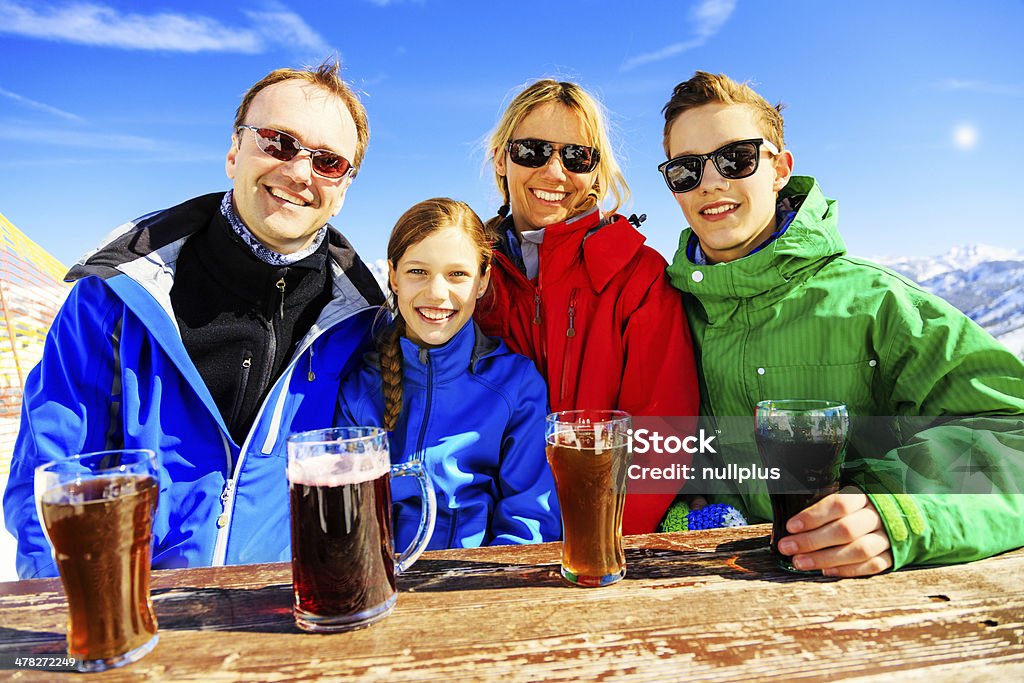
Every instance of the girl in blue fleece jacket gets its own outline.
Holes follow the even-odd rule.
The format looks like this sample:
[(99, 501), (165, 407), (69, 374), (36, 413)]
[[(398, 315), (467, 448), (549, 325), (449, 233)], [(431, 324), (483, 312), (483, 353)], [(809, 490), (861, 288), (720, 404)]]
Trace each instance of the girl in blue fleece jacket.
[[(436, 525), (428, 549), (551, 541), (560, 538), (560, 517), (552, 476), (545, 457), (546, 385), (530, 360), (510, 351), (501, 340), (483, 335), (472, 320), (477, 300), (486, 292), (490, 276), (491, 246), (482, 222), (467, 204), (446, 198), (434, 198), (414, 205), (396, 222), (387, 249), (393, 323), (380, 334), (377, 353), (368, 355), (361, 367), (342, 382), (336, 424), (382, 426), (389, 431), (392, 463), (421, 460), (436, 490), (438, 509)], [(395, 547), (406, 548), (421, 518), (418, 486), (410, 477), (392, 480)]]

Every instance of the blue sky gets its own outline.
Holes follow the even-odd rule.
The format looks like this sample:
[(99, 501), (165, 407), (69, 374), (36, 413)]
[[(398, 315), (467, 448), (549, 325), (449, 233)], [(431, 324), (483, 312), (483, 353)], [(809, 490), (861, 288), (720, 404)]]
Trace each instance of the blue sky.
[(795, 154), (797, 172), (816, 175), (827, 195), (840, 199), (840, 227), (852, 254), (930, 256), (967, 242), (1024, 249), (1024, 220), (1021, 216), (1024, 89), (1024, 2), (812, 2), (808, 0), (703, 0), (627, 3), (350, 0), (329, 3), (49, 1), (0, 0), (0, 212), (64, 263), (69, 265), (120, 222), (202, 193), (230, 188), (223, 169), (235, 106), (247, 87), (273, 68), (314, 63), (333, 52), (341, 56), (347, 77), (364, 95), (372, 130), (367, 157), (336, 223), (368, 261), (381, 257), (393, 222), (409, 205), (428, 197), (447, 194), (467, 201), (486, 219), (494, 213), (498, 200), (481, 144), (516, 89), (543, 76), (575, 80), (599, 96), (611, 114), (617, 153), (633, 192), (632, 211), (649, 215), (643, 229), (652, 245), (669, 258), (685, 220), (655, 169), (662, 159), (660, 110), (674, 85), (701, 68), (749, 81), (771, 101), (786, 102), (787, 145)]

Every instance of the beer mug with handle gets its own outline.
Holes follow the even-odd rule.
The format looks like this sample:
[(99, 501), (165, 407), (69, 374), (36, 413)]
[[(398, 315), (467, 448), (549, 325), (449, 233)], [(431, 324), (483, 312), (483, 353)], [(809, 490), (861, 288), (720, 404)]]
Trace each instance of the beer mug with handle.
[[(435, 492), (419, 460), (391, 466), (386, 430), (375, 427), (338, 427), (294, 434), (287, 439), (290, 499), (292, 560), (295, 622), (301, 629), (317, 632), (344, 631), (366, 626), (388, 615), (397, 600), (396, 576), (413, 564), (428, 544), (434, 527), (436, 512)], [(423, 504), (419, 527), (410, 547), (395, 555), (392, 536), (390, 477), (414, 475), (419, 481)]]

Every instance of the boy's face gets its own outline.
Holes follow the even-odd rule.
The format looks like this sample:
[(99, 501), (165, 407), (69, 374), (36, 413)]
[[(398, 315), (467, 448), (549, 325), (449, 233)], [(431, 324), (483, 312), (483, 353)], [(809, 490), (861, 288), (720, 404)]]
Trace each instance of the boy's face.
[[(703, 252), (712, 263), (730, 262), (746, 255), (762, 243), (774, 230), (777, 195), (792, 174), (793, 158), (788, 149), (773, 157), (762, 146), (759, 166), (753, 175), (738, 180), (724, 178), (710, 160), (706, 160), (700, 184), (691, 191), (673, 194), (692, 230), (698, 238)], [(700, 106), (684, 112), (675, 119), (669, 131), (669, 157), (673, 158), (686, 154), (706, 154), (734, 141), (764, 137), (751, 106), (714, 103)]]

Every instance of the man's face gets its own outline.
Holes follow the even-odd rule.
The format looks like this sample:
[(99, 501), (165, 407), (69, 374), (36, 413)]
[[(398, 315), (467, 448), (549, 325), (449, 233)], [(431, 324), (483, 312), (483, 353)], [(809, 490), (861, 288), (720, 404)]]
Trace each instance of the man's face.
[[(691, 191), (673, 194), (689, 225), (697, 236), (704, 253), (712, 263), (729, 262), (745, 256), (762, 243), (774, 231), (777, 195), (787, 182), (792, 171), (792, 155), (786, 150), (773, 158), (762, 147), (759, 167), (753, 175), (738, 180), (724, 178), (710, 160), (706, 160), (700, 184)], [(734, 141), (764, 137), (751, 106), (716, 104), (703, 105), (684, 112), (675, 119), (669, 131), (669, 157), (673, 158), (686, 154), (706, 154)]]
[[(351, 176), (335, 179), (325, 178), (313, 173), (309, 153), (303, 151), (287, 162), (277, 160), (261, 150), (256, 144), (254, 131), (242, 129), (235, 132), (226, 160), (226, 174), (234, 180), (233, 195), (236, 212), (255, 237), (269, 249), (284, 254), (297, 252), (308, 245), (318, 230), (340, 211)], [(274, 129), (294, 136), (300, 144), (310, 148), (330, 150), (350, 160), (355, 158), (357, 139), (355, 123), (343, 101), (326, 90), (301, 80), (287, 80), (267, 87), (255, 96), (245, 117), (245, 124)]]

